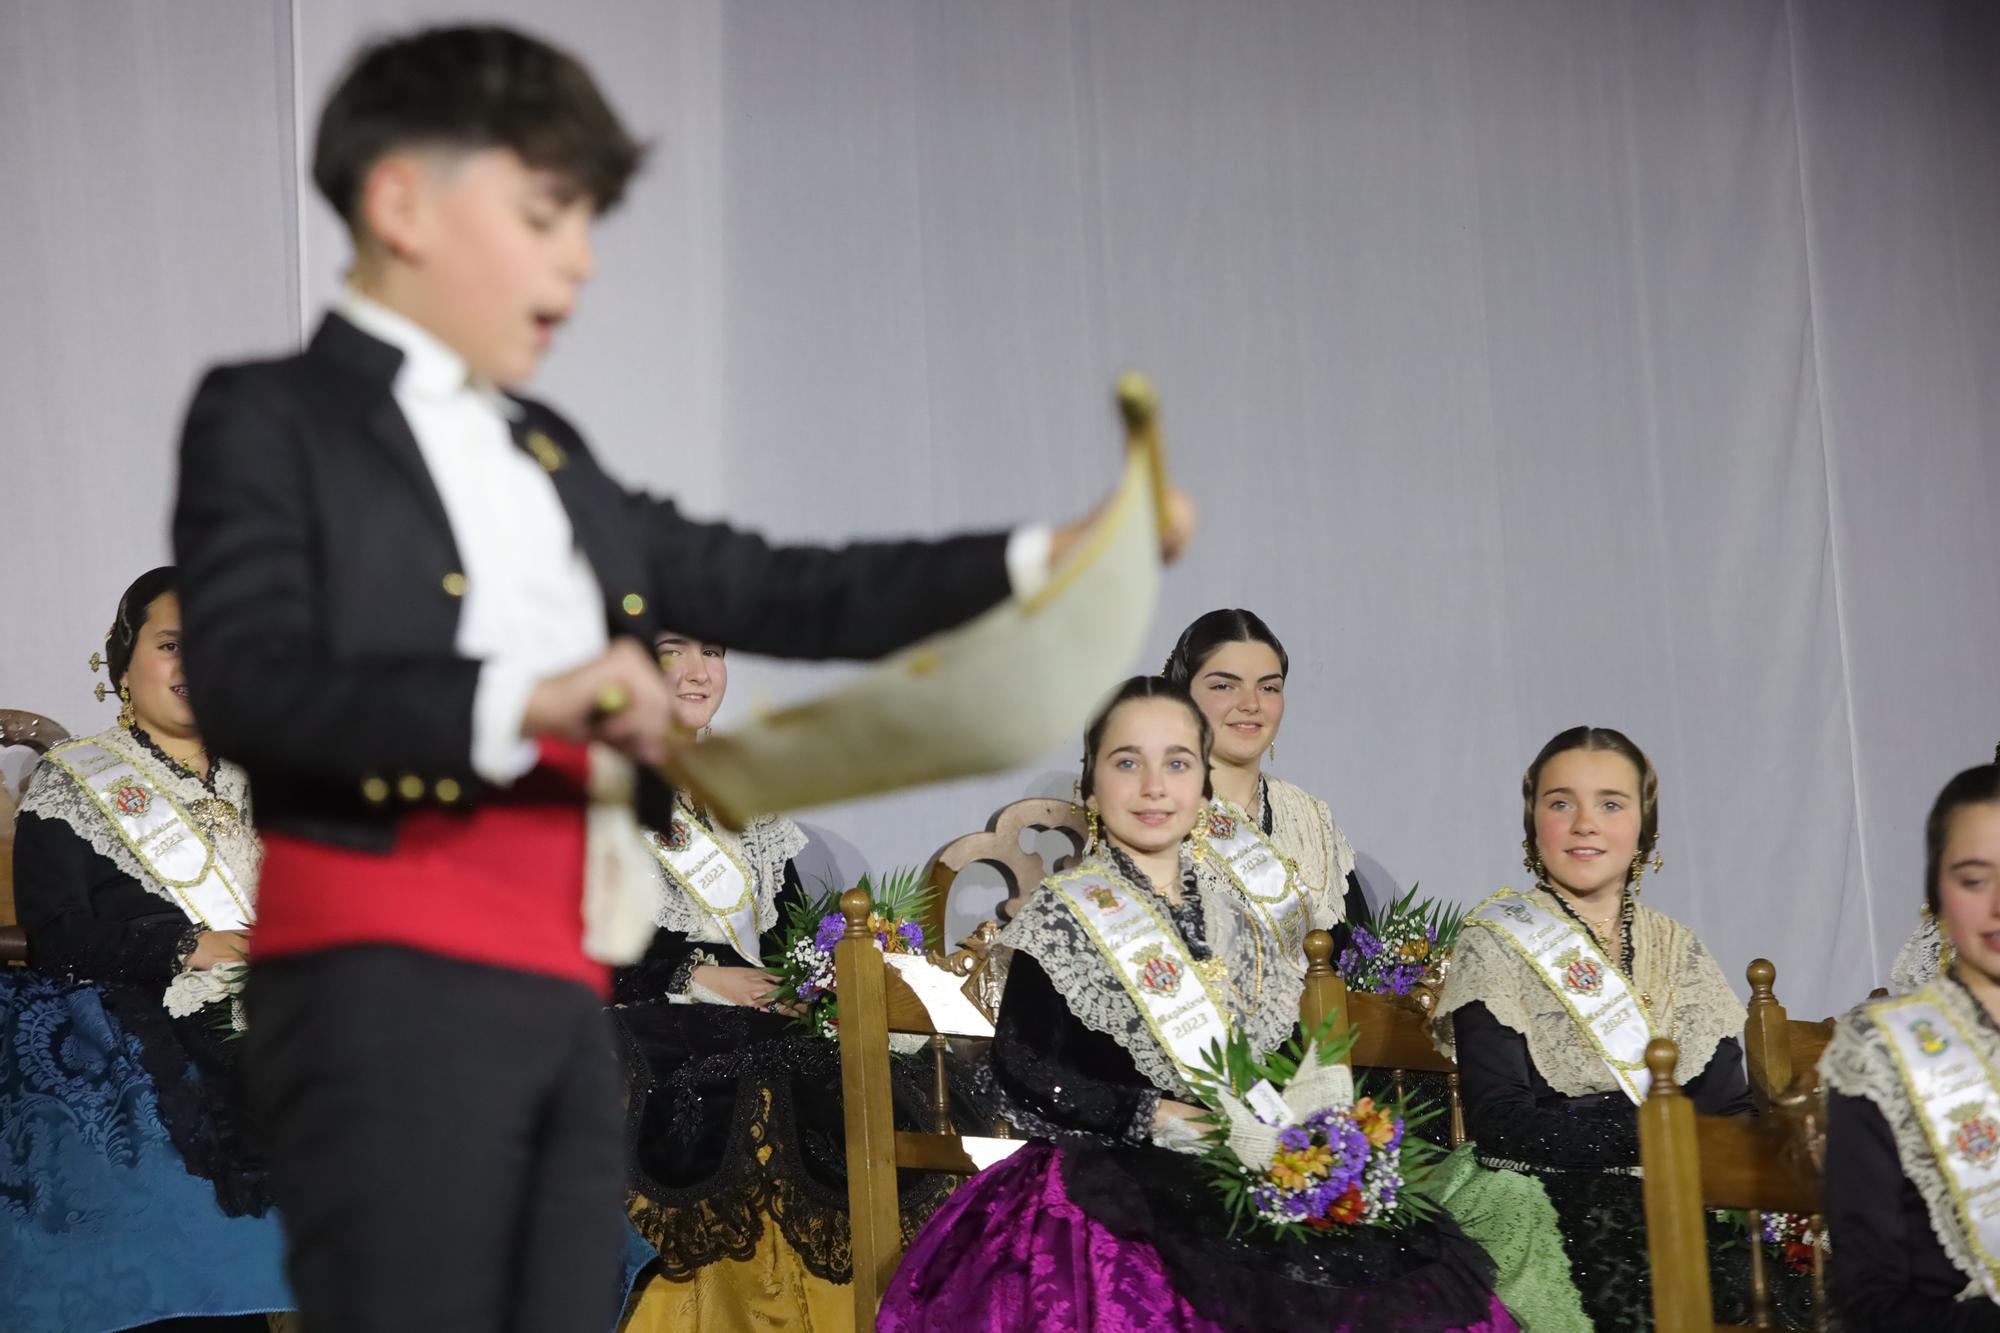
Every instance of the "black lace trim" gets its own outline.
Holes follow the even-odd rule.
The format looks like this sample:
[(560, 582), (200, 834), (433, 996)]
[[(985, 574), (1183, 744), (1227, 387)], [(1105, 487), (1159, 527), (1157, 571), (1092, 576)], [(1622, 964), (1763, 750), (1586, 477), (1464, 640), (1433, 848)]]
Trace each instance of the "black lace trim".
[[(1635, 943), (1633, 926), (1637, 906), (1632, 895), (1621, 890), (1620, 926), (1621, 940), (1619, 967), (1626, 980), (1631, 983), (1635, 958)], [(1536, 885), (1555, 901), (1560, 910), (1581, 928), (1594, 942), (1597, 937), (1588, 924), (1574, 910), (1560, 891), (1544, 882)]]
[(212, 796), (217, 794), (216, 782), (220, 767), (212, 758), (205, 776), (191, 766), (165, 752), (144, 729), (135, 722), (125, 729), (139, 745), (147, 751), (172, 773), (184, 776), (196, 782)]
[[(726, 1054), (689, 1060), (657, 1082), (638, 1044), (622, 1029), (630, 1097), (627, 1116), (628, 1153), (633, 1189), (627, 1212), (634, 1226), (658, 1252), (662, 1276), (681, 1281), (712, 1262), (750, 1257), (773, 1221), (810, 1273), (839, 1285), (852, 1279), (852, 1244), (847, 1208), (844, 1135), (805, 1130), (795, 1089), (818, 1089), (817, 1097), (838, 1101), (840, 1081), (838, 1046), (824, 1039), (801, 1035), (756, 1040)], [(733, 1083), (734, 1104), (725, 1144), (709, 1177), (687, 1188), (670, 1186), (650, 1177), (636, 1151), (648, 1097), (671, 1099), (670, 1135), (698, 1120), (717, 1083)], [(950, 1177), (902, 1170), (899, 1174), (900, 1222), (906, 1247), (951, 1190)], [(932, 1127), (901, 1111), (928, 1105), (931, 1073), (928, 1056), (891, 1060), (892, 1085), (901, 1128)], [(717, 1006), (719, 1022), (737, 1016)]]
[(668, 975), (664, 993), (670, 995), (686, 995), (692, 987), (692, 971), (701, 966), (720, 966), (719, 958), (704, 949), (693, 949), (676, 965)]
[(203, 1012), (178, 1020), (166, 1014), (157, 988), (105, 985), (101, 991), (122, 1027), (138, 1040), (141, 1062), (154, 1083), (160, 1119), (188, 1171), (212, 1183), (220, 1207), (227, 1216), (263, 1216), (273, 1204), (263, 1156), (248, 1130), (240, 1077), (240, 1044), (208, 1026), (214, 1017)]
[(1181, 869), (1182, 902), (1178, 904), (1172, 903), (1159, 893), (1148, 876), (1142, 872), (1124, 851), (1106, 842), (1105, 849), (1120, 875), (1156, 902), (1169, 915), (1194, 960), (1207, 960), (1213, 955), (1205, 936), (1201, 893), (1197, 875), (1191, 863), (1184, 860)]

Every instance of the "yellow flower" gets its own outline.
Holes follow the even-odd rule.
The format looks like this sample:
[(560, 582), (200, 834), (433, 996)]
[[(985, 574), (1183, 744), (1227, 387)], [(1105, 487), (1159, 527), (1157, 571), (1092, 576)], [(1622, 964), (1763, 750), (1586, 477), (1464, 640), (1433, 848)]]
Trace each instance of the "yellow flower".
[(1431, 952), (1431, 942), (1425, 937), (1419, 936), (1404, 941), (1398, 948), (1397, 952), (1405, 962), (1421, 962), (1427, 959)]
[(1374, 1147), (1385, 1147), (1394, 1135), (1394, 1124), (1392, 1118), (1385, 1112), (1377, 1107), (1372, 1097), (1362, 1097), (1352, 1107), (1352, 1114), (1356, 1125)]
[(1281, 1188), (1292, 1190), (1304, 1188), (1312, 1181), (1325, 1177), (1328, 1173), (1332, 1158), (1330, 1148), (1324, 1144), (1317, 1144), (1297, 1151), (1280, 1151), (1275, 1154), (1267, 1176)]

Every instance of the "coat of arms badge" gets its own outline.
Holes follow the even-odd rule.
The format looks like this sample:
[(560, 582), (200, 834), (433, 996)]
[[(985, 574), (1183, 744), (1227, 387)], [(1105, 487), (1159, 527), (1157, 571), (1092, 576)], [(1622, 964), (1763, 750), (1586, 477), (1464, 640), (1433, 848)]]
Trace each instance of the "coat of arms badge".
[(1604, 978), (1602, 969), (1595, 960), (1585, 955), (1580, 948), (1572, 948), (1554, 960), (1562, 969), (1563, 986), (1574, 992), (1584, 995), (1595, 995), (1602, 991)]
[(1990, 1167), (2000, 1155), (2000, 1127), (1991, 1116), (1984, 1114), (1984, 1102), (1971, 1102), (1952, 1109), (1946, 1116), (1958, 1126), (1952, 1138), (1952, 1153), (1975, 1167)]
[(1164, 997), (1170, 997), (1176, 993), (1181, 983), (1183, 972), (1182, 965), (1176, 959), (1166, 956), (1162, 947), (1156, 943), (1147, 945), (1133, 954), (1128, 961), (1139, 970), (1137, 981), (1142, 989)]

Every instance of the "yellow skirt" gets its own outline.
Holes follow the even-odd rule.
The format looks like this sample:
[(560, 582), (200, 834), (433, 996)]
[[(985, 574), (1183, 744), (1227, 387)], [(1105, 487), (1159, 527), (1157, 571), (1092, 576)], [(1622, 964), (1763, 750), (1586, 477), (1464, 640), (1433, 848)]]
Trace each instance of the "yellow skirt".
[(776, 1224), (767, 1219), (763, 1237), (749, 1259), (722, 1259), (699, 1268), (691, 1277), (676, 1281), (654, 1274), (641, 1283), (628, 1306), (622, 1333), (762, 1333), (766, 1330), (791, 1330), (800, 1333), (845, 1333), (853, 1327), (853, 1296), (849, 1284), (835, 1284), (810, 1272)]

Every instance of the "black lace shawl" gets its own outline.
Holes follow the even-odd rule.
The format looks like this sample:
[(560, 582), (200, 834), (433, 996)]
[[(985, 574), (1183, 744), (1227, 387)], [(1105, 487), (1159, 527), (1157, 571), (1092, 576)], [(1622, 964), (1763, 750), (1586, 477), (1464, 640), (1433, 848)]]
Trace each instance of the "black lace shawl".
[(15, 875), (19, 911), (30, 938), (31, 965), (52, 975), (99, 984), (109, 1011), (139, 1042), (142, 1062), (155, 1084), (160, 1118), (189, 1171), (213, 1183), (220, 1207), (229, 1215), (262, 1215), (271, 1205), (263, 1159), (247, 1121), (240, 1082), (239, 1047), (202, 1015), (173, 1019), (160, 1000), (190, 946), (193, 930), (184, 914), (101, 855), (65, 823), (23, 811), (16, 824)]

